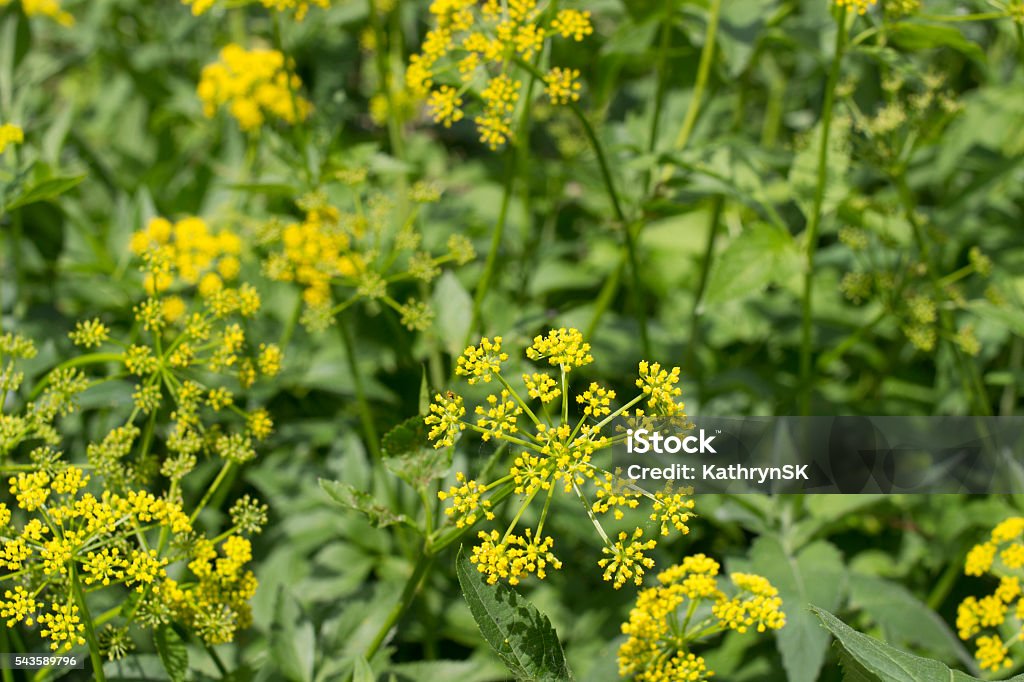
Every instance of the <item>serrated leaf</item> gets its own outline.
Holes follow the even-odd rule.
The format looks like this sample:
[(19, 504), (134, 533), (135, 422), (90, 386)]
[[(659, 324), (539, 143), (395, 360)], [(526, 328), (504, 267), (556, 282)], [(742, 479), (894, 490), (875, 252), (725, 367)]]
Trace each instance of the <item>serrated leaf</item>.
[[(849, 682), (936, 682), (946, 680), (953, 682), (971, 682), (979, 679), (958, 671), (952, 670), (940, 662), (901, 651), (851, 628), (827, 610), (811, 605), (811, 611), (834, 637), (846, 654), (847, 671), (850, 676), (845, 679)], [(1024, 675), (1018, 675), (1005, 682), (1024, 682)]]
[(548, 618), (516, 591), (503, 583), (490, 586), (460, 548), (456, 566), (458, 579), (469, 608), (484, 638), (517, 679), (541, 682), (559, 682), (573, 679), (556, 633)]
[(179, 682), (185, 679), (188, 669), (188, 653), (185, 643), (177, 633), (169, 626), (164, 625), (154, 632), (154, 643), (161, 661), (169, 679), (173, 682)]
[(389, 508), (381, 504), (370, 494), (344, 482), (319, 479), (320, 487), (337, 503), (346, 508), (360, 512), (367, 516), (372, 526), (379, 528), (405, 523), (409, 523), (408, 518), (403, 514), (396, 513)]
[(382, 450), (385, 456), (383, 466), (414, 488), (421, 489), (435, 479), (443, 476), (450, 464), (448, 451), (437, 450), (429, 446), (427, 437), (428, 429), (421, 416), (411, 418), (400, 424), (387, 433), (382, 440)]
[(88, 175), (83, 173), (77, 175), (52, 177), (41, 181), (33, 185), (6, 206), (6, 210), (10, 211), (30, 204), (48, 200), (56, 197), (70, 190), (82, 182)]
[(798, 254), (791, 235), (778, 227), (765, 223), (757, 223), (740, 235), (715, 259), (704, 294), (702, 305), (716, 304), (744, 297), (757, 295), (769, 284), (781, 280), (799, 267)]
[(393, 428), (384, 435), (381, 441), (381, 448), (385, 456), (393, 457), (416, 452), (421, 449), (427, 441), (428, 430), (422, 416), (414, 416), (404, 421)]
[(808, 609), (810, 604), (829, 604), (828, 608), (835, 609), (840, 605), (846, 586), (846, 571), (841, 553), (830, 543), (821, 541), (808, 545), (794, 555), (786, 550), (779, 538), (766, 535), (757, 539), (750, 550), (751, 570), (769, 579), (779, 592), (787, 618), (786, 626), (776, 633), (777, 644), (788, 679), (792, 682), (814, 682), (826, 658), (829, 638)]

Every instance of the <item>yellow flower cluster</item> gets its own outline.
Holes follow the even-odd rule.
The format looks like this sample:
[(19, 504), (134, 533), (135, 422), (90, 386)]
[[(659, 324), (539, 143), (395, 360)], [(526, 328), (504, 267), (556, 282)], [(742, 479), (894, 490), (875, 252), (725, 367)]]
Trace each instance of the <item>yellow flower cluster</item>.
[[(641, 591), (626, 623), (622, 624), (622, 631), (628, 638), (618, 650), (619, 674), (624, 677), (631, 677), (639, 682), (674, 682), (681, 680), (696, 682), (710, 679), (714, 673), (708, 669), (703, 658), (693, 653), (692, 646), (728, 629), (743, 633), (753, 625), (760, 632), (785, 626), (785, 618), (777, 591), (765, 578), (753, 574), (733, 573), (730, 578), (735, 596), (729, 597), (719, 586), (719, 563), (701, 553), (686, 558), (680, 563), (658, 574), (659, 585)], [(710, 602), (710, 611), (701, 605)]]
[[(366, 172), (339, 172), (339, 178), (348, 188), (337, 188), (351, 199), (352, 210), (345, 211), (332, 204), (325, 189), (301, 197), (296, 203), (305, 215), (303, 221), (273, 221), (264, 227), (259, 241), (271, 248), (263, 264), (265, 273), (271, 280), (293, 282), (301, 287), (306, 311), (303, 321), (311, 329), (322, 329), (329, 325), (337, 313), (360, 300), (379, 302), (394, 310), (408, 329), (418, 331), (428, 330), (433, 322), (433, 313), (425, 302), (412, 299), (402, 303), (391, 296), (392, 285), (413, 280), (428, 283), (441, 274), (441, 266), (451, 263), (462, 265), (475, 257), (471, 243), (462, 235), (452, 235), (447, 242), (447, 253), (436, 256), (421, 248), (422, 237), (415, 227), (422, 204), (437, 202), (440, 193), (423, 182), (413, 184), (406, 198), (413, 208), (401, 216), (400, 203), (378, 190), (366, 191), (361, 187), (368, 181)], [(337, 302), (334, 297), (347, 293), (348, 299)]]
[[(189, 286), (198, 286), (200, 293), (209, 296), (222, 289), (225, 282), (237, 278), (241, 269), (240, 257), (242, 245), (240, 237), (229, 230), (214, 232), (202, 218), (190, 216), (173, 223), (162, 217), (152, 218), (144, 228), (132, 234), (130, 249), (136, 256), (146, 258), (152, 265), (144, 283), (146, 291), (150, 296), (167, 291), (177, 280)], [(176, 321), (184, 311), (184, 303), (171, 298), (163, 303), (161, 312), (168, 321)]]
[(298, 76), (292, 73), (281, 52), (267, 49), (247, 50), (238, 44), (229, 44), (220, 51), (220, 60), (203, 67), (197, 91), (207, 117), (212, 117), (218, 109), (226, 106), (243, 131), (256, 131), (271, 117), (292, 124), (305, 120), (312, 110), (312, 104), (297, 94), (302, 85)]
[(267, 270), (271, 277), (278, 281), (292, 281), (303, 287), (303, 298), (307, 305), (316, 307), (326, 305), (331, 301), (331, 282), (340, 278), (355, 279), (362, 270), (360, 257), (350, 250), (351, 239), (347, 230), (342, 226), (339, 211), (332, 207), (308, 211), (302, 223), (290, 223), (283, 228), (280, 235), (281, 250), (268, 265)]
[[(21, 0), (22, 9), (27, 17), (42, 16), (52, 19), (59, 24), (65, 27), (69, 27), (75, 25), (75, 19), (71, 14), (62, 9), (60, 0)], [(10, 4), (11, 0), (0, 0), (0, 7)], [(3, 145), (0, 141), (0, 152), (3, 152)]]
[(667, 416), (682, 416), (684, 404), (676, 400), (681, 394), (681, 390), (678, 386), (680, 368), (676, 367), (668, 371), (662, 368), (659, 363), (650, 364), (644, 361), (639, 364), (639, 377), (636, 381), (636, 386), (641, 389), (647, 400), (647, 407), (659, 414)]
[(500, 372), (502, 362), (506, 361), (509, 355), (501, 351), (502, 337), (498, 336), (493, 339), (483, 338), (479, 345), (467, 347), (463, 354), (457, 359), (456, 375), (467, 376), (468, 383), (473, 384), (479, 381), (490, 382), (493, 376)]
[[(302, 21), (312, 5), (325, 9), (330, 8), (331, 0), (260, 0), (264, 7), (275, 11), (282, 12), (293, 11), (297, 21)], [(217, 4), (217, 0), (182, 0), (183, 4), (190, 6), (194, 16), (198, 16), (208, 11)]]
[[(512, 68), (533, 69), (526, 63), (543, 50), (546, 42), (554, 36), (580, 41), (593, 32), (589, 12), (572, 9), (561, 9), (554, 16), (539, 6), (537, 0), (487, 1), (480, 4), (473, 0), (434, 0), (429, 7), (434, 24), (424, 37), (419, 53), (412, 56), (406, 72), (406, 86), (417, 96), (426, 101), (428, 110), (434, 121), (448, 127), (464, 118), (463, 95), (474, 94), (481, 100), (481, 111), (473, 118), (482, 142), (494, 150), (514, 138), (513, 116), (523, 91), (523, 81), (509, 73)], [(580, 99), (579, 70), (554, 67), (543, 78), (549, 98), (557, 105)]]
[(546, 336), (538, 336), (534, 338), (533, 344), (526, 352), (527, 357), (532, 360), (538, 360), (546, 358), (551, 365), (557, 365), (565, 371), (584, 366), (593, 362), (593, 358), (590, 352), (590, 344), (584, 341), (582, 333), (574, 328), (561, 328), (552, 330)]
[[(156, 551), (135, 546), (123, 551), (117, 547), (130, 547), (146, 530), (157, 528), (179, 537), (186, 537), (192, 530), (191, 522), (178, 504), (143, 491), (130, 491), (125, 495), (105, 491), (99, 498), (84, 490), (90, 480), (79, 467), (67, 466), (51, 475), (43, 470), (21, 473), (9, 479), (9, 487), (18, 508), (28, 513), (39, 512), (39, 516), (30, 518), (20, 529), (14, 528), (5, 533), (0, 551), (0, 566), (12, 573), (37, 571), (43, 584), (31, 594), (20, 587), (6, 592), (0, 603), (0, 612), (10, 627), (19, 622), (30, 624), (37, 619), (44, 627), (42, 634), (51, 640), (51, 649), (69, 649), (78, 644), (82, 627), (77, 607), (69, 596), (58, 594), (66, 584), (63, 579), (76, 564), (85, 583), (139, 585), (139, 591), (166, 575), (163, 570), (169, 559), (157, 555)], [(41, 605), (37, 598), (44, 591), (53, 592), (55, 600), (49, 611), (40, 613)], [(0, 504), (8, 520), (11, 516), (5, 505)]]
[(610, 547), (602, 547), (602, 553), (610, 555), (598, 561), (599, 566), (604, 569), (603, 578), (607, 581), (612, 581), (616, 590), (632, 579), (637, 586), (642, 585), (642, 580), (645, 570), (654, 567), (654, 560), (644, 555), (644, 551), (653, 550), (657, 543), (654, 539), (642, 541), (643, 528), (636, 528), (631, 537), (624, 531), (620, 532), (617, 541)]
[[(624, 436), (604, 436), (602, 429), (646, 399), (656, 415), (682, 415), (682, 404), (676, 401), (679, 369), (663, 370), (657, 365), (640, 364), (639, 394), (621, 407), (614, 407), (616, 393), (593, 381), (573, 399), (567, 379), (573, 370), (593, 362), (589, 344), (577, 329), (559, 328), (537, 336), (525, 353), (528, 359), (559, 367), (559, 380), (543, 372), (521, 374), (529, 402), (504, 378), (503, 366), (509, 359), (502, 337), (485, 338), (466, 349), (456, 362), (456, 374), (465, 377), (470, 384), (496, 382), (502, 387), (474, 409), (476, 423), (466, 420), (463, 398), (451, 392), (437, 394), (424, 420), (435, 448), (452, 446), (463, 430), (475, 431), (484, 440), (504, 440), (517, 449), (504, 476), (485, 484), (458, 473), (456, 485), (438, 495), (442, 501), (451, 501), (446, 511), (458, 528), (470, 526), (482, 518), (493, 520), (491, 496), (513, 494), (522, 496), (520, 508), (503, 534), (496, 530), (478, 532), (480, 543), (470, 558), (492, 583), (500, 579), (514, 583), (531, 573), (542, 579), (546, 570), (561, 566), (551, 550), (554, 541), (542, 533), (555, 490), (579, 497), (605, 546), (598, 562), (605, 578), (618, 589), (631, 580), (637, 584), (655, 562), (646, 554), (656, 546), (656, 539), (644, 539), (644, 529), (635, 526), (619, 531), (613, 541), (596, 515), (612, 512), (616, 522), (624, 519), (623, 509), (635, 509), (644, 501), (651, 505), (650, 518), (663, 536), (674, 530), (686, 535), (694, 504), (687, 490), (650, 493), (598, 466), (593, 460), (595, 453), (623, 440)], [(515, 532), (524, 512), (538, 496), (545, 498), (537, 527)], [(573, 404), (581, 406), (579, 419), (570, 420), (569, 408)], [(593, 486), (597, 496), (591, 501), (584, 489)], [(540, 401), (539, 409), (532, 408), (529, 401)], [(560, 397), (560, 409), (550, 409)]]
[[(1024, 575), (1024, 517), (1010, 517), (994, 527), (988, 541), (975, 546), (968, 552), (965, 563), (965, 575), (978, 577), (989, 575), (999, 578), (999, 584), (992, 594), (979, 598), (970, 595), (959, 605), (956, 624), (960, 638), (966, 641), (976, 637), (976, 657), (983, 669), (995, 671), (1013, 666), (1013, 661), (1009, 655), (1009, 648), (1023, 640), (1024, 602), (1021, 598)], [(1015, 635), (1004, 643), (997, 630), (1006, 623), (1012, 624)], [(986, 629), (993, 629), (997, 632), (981, 634)]]
[(219, 644), (232, 641), (236, 631), (251, 626), (252, 616), (249, 602), (259, 585), (253, 573), (243, 568), (252, 558), (251, 542), (237, 535), (231, 535), (222, 542), (219, 554), (212, 541), (204, 539), (195, 544), (188, 567), (197, 578), (196, 582), (182, 583), (167, 578), (161, 586), (161, 592), (176, 618), (190, 627), (208, 644)]
[[(77, 396), (88, 386), (88, 379), (78, 370), (70, 368), (51, 372), (38, 398), (27, 404), (21, 413), (3, 413), (4, 404), (0, 404), (0, 458), (5, 457), (21, 444), (28, 441), (37, 441), (45, 446), (53, 446), (60, 442), (60, 438), (54, 425), (55, 420), (72, 412), (76, 407)], [(24, 379), (24, 373), (17, 369), (18, 362), (35, 357), (37, 351), (34, 344), (27, 338), (9, 332), (0, 335), (0, 396), (16, 394)], [(41, 453), (45, 448), (36, 450)]]
[(458, 484), (451, 487), (447, 492), (439, 491), (438, 496), (441, 501), (451, 500), (451, 505), (445, 509), (446, 515), (453, 518), (457, 527), (461, 528), (473, 525), (481, 514), (488, 520), (493, 520), (496, 516), (490, 511), (491, 501), (480, 499), (488, 488), (480, 486), (476, 480), (467, 480), (464, 473), (458, 472), (456, 476)]
[(23, 143), (24, 139), (24, 134), (22, 128), (14, 124), (9, 123), (0, 125), (0, 154), (4, 153), (7, 147)]
[(473, 548), (471, 559), (481, 573), (487, 575), (487, 582), (494, 585), (500, 578), (515, 586), (524, 577), (532, 573), (542, 580), (546, 575), (546, 569), (549, 565), (555, 569), (560, 569), (563, 563), (550, 551), (554, 540), (549, 536), (543, 538), (538, 534), (535, 538), (531, 529), (526, 528), (524, 535), (507, 534), (502, 538), (496, 529), (489, 532), (481, 531), (477, 534), (481, 542)]
[(843, 8), (851, 8), (859, 14), (864, 15), (869, 8), (877, 4), (877, 0), (834, 0), (836, 5)]

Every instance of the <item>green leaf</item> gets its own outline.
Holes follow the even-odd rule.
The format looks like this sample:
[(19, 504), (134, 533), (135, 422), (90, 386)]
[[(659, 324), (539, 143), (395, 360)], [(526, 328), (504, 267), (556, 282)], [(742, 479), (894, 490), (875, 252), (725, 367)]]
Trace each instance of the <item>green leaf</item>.
[(757, 295), (769, 284), (783, 279), (800, 267), (798, 253), (791, 235), (782, 229), (766, 223), (757, 223), (741, 234), (715, 259), (704, 295), (702, 305), (716, 304), (740, 298)]
[(431, 401), (431, 393), (428, 379), (426, 365), (422, 369), (422, 375), (419, 396), (419, 415), (427, 415)]
[(850, 598), (851, 606), (862, 609), (881, 629), (886, 641), (897, 645), (908, 644), (923, 647), (939, 655), (946, 653), (954, 655), (967, 666), (975, 666), (974, 660), (955, 634), (941, 617), (901, 585), (882, 578), (855, 573), (850, 576)]
[(385, 456), (384, 463), (386, 468), (414, 488), (421, 489), (437, 478), (442, 477), (449, 467), (449, 453), (445, 450), (436, 450), (428, 445), (427, 434), (428, 430), (421, 416), (415, 416), (398, 425), (386, 434), (382, 440), (382, 449)]
[(52, 199), (70, 190), (82, 182), (88, 175), (83, 173), (77, 175), (52, 177), (38, 182), (29, 188), (5, 207), (9, 211), (31, 204)]
[(414, 416), (400, 423), (385, 434), (381, 441), (381, 448), (385, 456), (393, 457), (418, 452), (427, 442), (427, 436), (428, 430), (422, 416)]
[(154, 632), (154, 643), (169, 679), (173, 682), (180, 682), (185, 679), (188, 669), (188, 653), (185, 643), (177, 633), (169, 626), (162, 626)]
[(460, 548), (456, 566), (458, 579), (471, 612), (483, 636), (517, 679), (544, 682), (573, 680), (556, 633), (547, 617), (511, 587), (502, 583), (488, 585), (481, 574)]
[(370, 664), (362, 655), (355, 659), (354, 664), (353, 675), (352, 682), (376, 682), (376, 677)]
[[(827, 610), (811, 605), (811, 611), (835, 637), (845, 654), (841, 655), (847, 682), (935, 682), (946, 680), (953, 682), (971, 682), (979, 679), (958, 671), (952, 670), (940, 662), (903, 652), (851, 628)], [(1018, 675), (1005, 682), (1024, 682), (1024, 675)]]
[(890, 40), (899, 47), (906, 50), (923, 50), (947, 47), (955, 50), (974, 60), (981, 62), (985, 62), (985, 54), (979, 46), (969, 40), (955, 27), (947, 25), (902, 22), (888, 27), (887, 34)]
[(766, 535), (755, 540), (750, 552), (751, 570), (768, 578), (779, 591), (787, 618), (786, 626), (776, 633), (777, 643), (789, 682), (815, 682), (827, 655), (829, 637), (808, 609), (810, 604), (827, 604), (830, 609), (838, 608), (845, 592), (847, 579), (842, 555), (836, 547), (825, 541), (814, 542), (795, 554), (786, 549), (779, 538)]
[(1017, 334), (1024, 335), (1024, 311), (1013, 307), (1005, 306), (997, 306), (986, 300), (976, 300), (968, 303), (967, 308), (979, 316), (1011, 330)]
[(470, 296), (454, 274), (446, 270), (436, 283), (432, 298), (432, 306), (437, 312), (436, 329), (447, 351), (455, 357), (464, 350), (465, 341), (470, 331), (473, 304)]
[(381, 504), (370, 494), (344, 482), (319, 479), (320, 487), (337, 503), (346, 508), (360, 512), (366, 515), (373, 527), (380, 528), (410, 522), (404, 514), (395, 513), (389, 508)]
[[(830, 129), (825, 169), (826, 173), (825, 192), (821, 207), (822, 215), (828, 215), (835, 211), (850, 189), (847, 180), (847, 176), (851, 163), (848, 140), (849, 134), (849, 126), (841, 125), (834, 121)], [(820, 121), (810, 132), (810, 140), (808, 145), (797, 153), (793, 160), (788, 179), (801, 210), (808, 219), (813, 209), (817, 188), (822, 129)]]
[(308, 682), (313, 681), (316, 644), (316, 637), (313, 625), (295, 599), (282, 588), (278, 589), (270, 633), (270, 654), (279, 672), (287, 679), (293, 682)]

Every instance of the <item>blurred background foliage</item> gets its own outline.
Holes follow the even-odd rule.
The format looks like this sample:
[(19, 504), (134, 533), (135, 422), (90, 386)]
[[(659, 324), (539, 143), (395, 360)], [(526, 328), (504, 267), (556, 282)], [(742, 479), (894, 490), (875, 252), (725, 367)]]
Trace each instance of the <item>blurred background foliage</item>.
[[(366, 517), (338, 507), (315, 485), (318, 478), (343, 480), (415, 518), (419, 500), (378, 463), (355, 390), (361, 377), (374, 433), (383, 434), (424, 409), (424, 391), (447, 388), (452, 359), (477, 332), (502, 335), (516, 346), (551, 326), (576, 326), (587, 333), (596, 360), (575, 379), (623, 386), (645, 352), (637, 319), (647, 321), (650, 358), (683, 368), (683, 393), (690, 414), (761, 415), (797, 413), (804, 390), (814, 414), (1016, 414), (1024, 359), (1024, 88), (1020, 24), (1007, 17), (958, 22), (955, 17), (996, 11), (980, 1), (882, 2), (853, 23), (839, 78), (813, 284), (813, 372), (808, 383), (800, 381), (801, 295), (825, 84), (838, 30), (827, 0), (730, 0), (721, 4), (716, 46), (693, 130), (679, 143), (708, 31), (710, 2), (592, 0), (594, 35), (555, 48), (560, 63), (583, 72), (582, 108), (605, 148), (630, 224), (615, 220), (586, 134), (566, 109), (538, 102), (520, 145), (493, 152), (480, 143), (470, 121), (435, 127), (416, 103), (390, 113), (399, 136), (380, 118), (381, 62), (397, 101), (406, 56), (419, 48), (429, 2), (379, 3), (376, 35), (367, 2), (340, 0), (296, 23), (250, 5), (194, 17), (184, 5), (113, 0), (66, 1), (73, 28), (23, 14), (16, 2), (0, 9), (0, 120), (21, 123), (27, 142), (0, 164), (3, 325), (39, 340), (41, 351), (28, 370), (37, 376), (66, 356), (75, 319), (97, 316), (127, 330), (141, 277), (129, 261), (129, 237), (152, 217), (194, 215), (252, 236), (272, 216), (300, 215), (294, 202), (343, 169), (363, 168), (392, 199), (416, 179), (433, 182), (444, 194), (418, 221), (426, 244), (443, 245), (451, 233), (467, 236), (486, 255), (507, 186), (512, 194), (494, 278), (473, 320), (473, 299), (484, 257), (437, 279), (428, 293), (436, 318), (425, 334), (408, 333), (389, 309), (371, 304), (346, 313), (354, 341), (350, 356), (336, 327), (317, 334), (293, 325), (299, 292), (262, 279), (255, 240), (242, 272), (264, 295), (263, 336), (288, 340), (285, 369), (275, 384), (254, 389), (278, 425), (269, 445), (232, 485), (233, 497), (251, 491), (270, 505), (270, 526), (254, 544), (259, 582), (253, 627), (220, 652), (236, 679), (329, 680), (366, 673), (365, 659), (417, 557), (417, 532), (404, 526), (370, 527)], [(966, 549), (1022, 503), (1005, 497), (700, 497), (691, 535), (658, 548), (659, 565), (698, 550), (768, 576), (780, 590), (791, 619), (774, 638), (727, 637), (705, 656), (721, 680), (839, 680), (841, 675), (826, 632), (802, 605), (813, 603), (891, 644), (978, 674), (976, 663), (951, 629), (958, 601), (978, 588), (961, 570)], [(610, 591), (590, 564), (600, 546), (580, 514), (554, 514), (565, 569), (527, 587), (529, 598), (553, 621), (578, 680), (616, 680), (615, 648), (633, 593)], [(483, 643), (457, 588), (452, 548), (439, 556), (416, 601), (368, 662), (374, 672), (398, 679), (500, 680), (508, 675)], [(304, 127), (268, 126), (249, 136), (223, 113), (205, 119), (195, 88), (202, 70), (227, 42), (284, 49), (316, 110)], [(67, 427), (85, 438), (124, 394), (113, 385), (83, 397), (84, 412)], [(124, 679), (163, 675), (158, 658), (144, 649), (108, 670)], [(491, 446), (463, 441), (450, 471), (479, 468)], [(632, 283), (621, 247), (626, 229), (635, 231), (639, 269)], [(217, 676), (200, 652), (192, 657), (195, 676)]]

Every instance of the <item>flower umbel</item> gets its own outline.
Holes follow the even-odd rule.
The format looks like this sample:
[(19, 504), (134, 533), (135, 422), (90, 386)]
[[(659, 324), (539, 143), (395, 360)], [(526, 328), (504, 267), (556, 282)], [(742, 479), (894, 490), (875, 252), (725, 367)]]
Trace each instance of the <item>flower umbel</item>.
[[(501, 579), (514, 584), (530, 574), (543, 579), (545, 572), (562, 564), (551, 551), (555, 540), (542, 532), (556, 491), (578, 498), (605, 546), (597, 565), (617, 590), (630, 581), (640, 585), (645, 572), (655, 565), (647, 553), (657, 545), (656, 538), (644, 538), (645, 530), (635, 525), (618, 531), (612, 540), (597, 516), (610, 512), (614, 522), (624, 521), (626, 510), (650, 503), (649, 517), (661, 536), (688, 532), (694, 504), (687, 490), (650, 493), (602, 468), (593, 459), (598, 452), (624, 440), (626, 435), (606, 436), (601, 429), (645, 399), (655, 414), (682, 416), (682, 404), (677, 402), (679, 369), (663, 370), (657, 365), (641, 364), (640, 392), (623, 406), (614, 405), (618, 394), (594, 381), (576, 395), (569, 388), (569, 373), (593, 362), (589, 344), (577, 329), (559, 328), (535, 337), (525, 353), (528, 359), (558, 369), (558, 378), (538, 371), (520, 374), (527, 399), (504, 378), (504, 368), (509, 359), (502, 337), (485, 338), (467, 349), (457, 360), (456, 372), (471, 384), (496, 382), (502, 387), (474, 408), (475, 422), (467, 420), (463, 398), (450, 391), (437, 394), (424, 419), (435, 448), (451, 446), (463, 430), (477, 432), (483, 440), (504, 441), (513, 452), (506, 474), (486, 483), (470, 479), (464, 472), (457, 472), (456, 485), (439, 493), (440, 500), (451, 502), (445, 511), (459, 529), (483, 520), (494, 521), (493, 500), (512, 494), (520, 496), (520, 505), (506, 531), (481, 530), (471, 559), (492, 584)], [(537, 498), (544, 499), (537, 524), (519, 532), (522, 516)], [(579, 405), (580, 416), (570, 421), (569, 406)]]
[(719, 563), (701, 553), (685, 558), (682, 562), (659, 573), (657, 586), (641, 590), (627, 622), (622, 625), (622, 631), (628, 638), (618, 650), (619, 674), (643, 682), (666, 682), (670, 680), (698, 681), (711, 679), (712, 675), (703, 658), (693, 653), (693, 647), (730, 628), (742, 633), (753, 625), (760, 632), (785, 626), (785, 618), (776, 589), (763, 577), (751, 574), (734, 573), (730, 576), (731, 588), (719, 576)]

